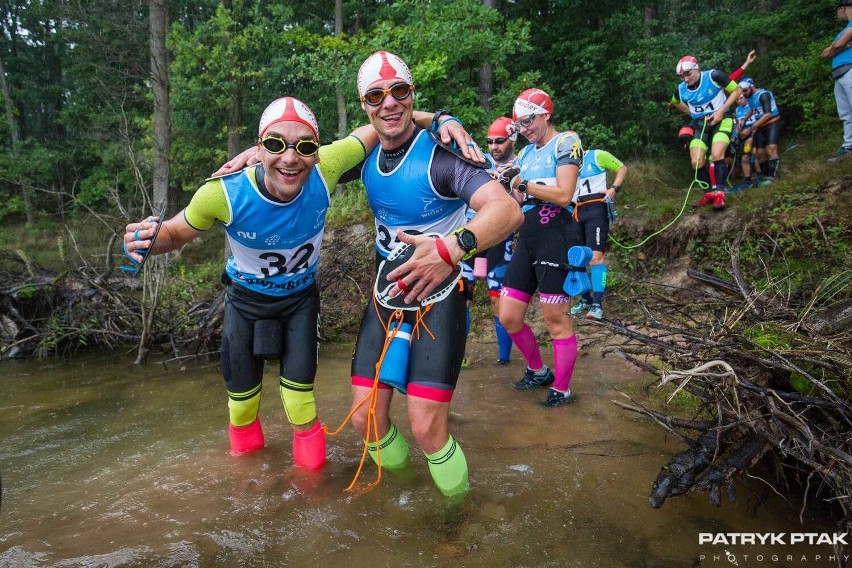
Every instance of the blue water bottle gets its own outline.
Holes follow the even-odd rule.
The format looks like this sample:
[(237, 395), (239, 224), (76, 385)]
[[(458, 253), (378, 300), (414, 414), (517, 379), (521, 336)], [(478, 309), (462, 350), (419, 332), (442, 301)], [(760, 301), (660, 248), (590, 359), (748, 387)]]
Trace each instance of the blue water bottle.
[(402, 322), (399, 326), (399, 330), (395, 332), (397, 323), (393, 322), (389, 328), (388, 337), (393, 337), (385, 355), (379, 373), (379, 381), (393, 387), (403, 394), (407, 392), (406, 386), (408, 379), (408, 361), (411, 339), (412, 325)]

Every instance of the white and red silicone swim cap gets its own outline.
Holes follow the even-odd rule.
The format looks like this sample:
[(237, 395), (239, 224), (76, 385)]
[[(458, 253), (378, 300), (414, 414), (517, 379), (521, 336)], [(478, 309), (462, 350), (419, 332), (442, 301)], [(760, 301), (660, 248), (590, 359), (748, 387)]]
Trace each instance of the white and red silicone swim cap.
[(371, 85), (376, 82), (386, 80), (398, 80), (409, 84), (413, 84), (411, 72), (405, 62), (397, 56), (389, 52), (383, 51), (379, 51), (374, 53), (363, 62), (358, 72), (357, 79), (358, 96), (362, 97)]
[(487, 137), (508, 138), (514, 142), (517, 138), (517, 132), (516, 127), (513, 121), (507, 117), (500, 117), (493, 122), (489, 127), (487, 131)]
[(516, 98), (513, 108), (513, 119), (517, 121), (522, 118), (529, 115), (538, 115), (546, 113), (553, 114), (553, 104), (549, 95), (541, 89), (532, 88), (524, 91)]
[(288, 121), (298, 122), (306, 125), (312, 130), (316, 140), (319, 140), (318, 125), (317, 121), (313, 113), (308, 106), (299, 100), (292, 97), (282, 97), (272, 102), (264, 111), (260, 119), (259, 126), (259, 136), (262, 137), (271, 125), (278, 123)]
[(679, 60), (676, 67), (676, 74), (680, 75), (687, 72), (698, 68), (699, 66), (696, 58), (690, 55), (686, 55)]

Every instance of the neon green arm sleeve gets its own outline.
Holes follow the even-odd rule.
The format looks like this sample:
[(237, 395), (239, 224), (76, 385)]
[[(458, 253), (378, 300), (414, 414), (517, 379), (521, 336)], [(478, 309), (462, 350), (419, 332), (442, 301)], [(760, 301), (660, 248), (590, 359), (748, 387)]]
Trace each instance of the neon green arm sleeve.
[(606, 151), (598, 149), (596, 153), (596, 161), (598, 166), (607, 170), (615, 172), (622, 168), (624, 164), (617, 158), (610, 153)]
[(208, 181), (195, 192), (189, 204), (184, 211), (184, 217), (187, 223), (193, 228), (200, 231), (208, 230), (217, 220), (227, 224), (231, 218), (230, 210), (226, 199), (224, 186), (220, 179), (213, 179)]
[(366, 152), (363, 144), (357, 136), (350, 135), (343, 139), (336, 141), (329, 145), (322, 146), (319, 151), (319, 171), (329, 188), (336, 185), (341, 176), (346, 172), (356, 166), (366, 158)]
[(724, 91), (728, 94), (732, 93), (738, 86), (737, 82), (733, 81), (729, 81), (729, 83), (725, 86)]

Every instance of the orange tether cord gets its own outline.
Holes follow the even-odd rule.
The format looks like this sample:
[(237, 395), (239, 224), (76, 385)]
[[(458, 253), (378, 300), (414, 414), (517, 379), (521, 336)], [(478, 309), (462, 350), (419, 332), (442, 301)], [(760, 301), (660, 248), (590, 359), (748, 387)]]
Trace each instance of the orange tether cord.
[[(382, 320), (378, 305), (374, 297), (373, 304), (379, 321), (385, 332), (385, 340), (382, 350), (375, 367), (374, 381), (371, 389), (350, 411), (339, 427), (333, 431), (324, 426), (324, 430), (328, 436), (336, 436), (351, 419), (354, 414), (363, 404), (369, 400), (369, 406), (367, 424), (367, 430), (364, 442), (364, 447), (358, 468), (352, 481), (345, 491), (351, 491), (356, 488), (356, 484), (363, 468), (368, 452), (368, 446), (371, 441), (376, 443), (376, 460), (378, 468), (377, 478), (363, 487), (362, 492), (371, 491), (381, 480), (381, 456), (376, 409), (378, 397), (379, 372), (389, 346), (398, 332), (400, 326), (398, 325), (391, 331), (391, 326), (394, 322), (401, 323), (403, 319), (403, 310), (397, 309), (392, 311), (386, 322)], [(436, 339), (424, 322), (425, 315), (431, 310), (431, 304), (424, 308), (418, 309), (412, 331), (412, 338), (419, 338), (421, 326), (432, 339)]]

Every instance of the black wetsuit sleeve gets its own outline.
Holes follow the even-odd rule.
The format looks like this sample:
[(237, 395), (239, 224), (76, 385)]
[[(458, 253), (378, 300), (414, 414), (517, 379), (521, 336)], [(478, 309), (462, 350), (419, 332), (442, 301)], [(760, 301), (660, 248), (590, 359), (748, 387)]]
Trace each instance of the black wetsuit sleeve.
[(361, 178), (361, 171), (365, 161), (361, 161), (359, 164), (343, 173), (339, 179), (337, 183), (346, 183), (357, 180)]
[(724, 88), (732, 81), (728, 75), (721, 71), (715, 69), (711, 71), (710, 76), (711, 80), (719, 87)]
[(761, 105), (763, 112), (767, 114), (771, 113), (772, 109), (772, 96), (767, 92), (763, 92), (760, 96), (758, 100)]
[(446, 197), (458, 197), (462, 199), (469, 205), (473, 195), (480, 187), (493, 180), (485, 170), (472, 165), (458, 158), (451, 153), (438, 147), (436, 149), (430, 172), (430, 179), (439, 194)]

